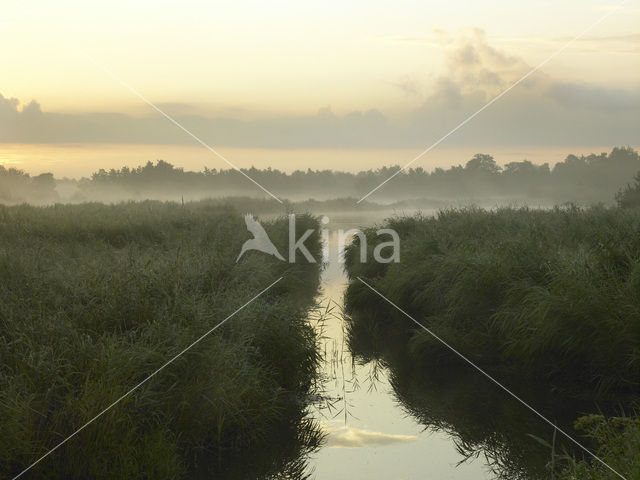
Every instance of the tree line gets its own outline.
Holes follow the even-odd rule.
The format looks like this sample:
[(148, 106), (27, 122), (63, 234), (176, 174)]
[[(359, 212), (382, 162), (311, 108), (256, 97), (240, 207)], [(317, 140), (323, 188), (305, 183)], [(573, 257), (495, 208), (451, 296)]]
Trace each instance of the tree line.
[[(479, 153), (462, 165), (428, 171), (421, 167), (412, 168), (402, 171), (371, 196), (369, 200), (384, 202), (414, 199), (434, 199), (453, 200), (498, 198), (584, 203), (611, 202), (616, 194), (625, 188), (640, 169), (640, 155), (632, 147), (615, 147), (608, 153), (584, 155), (570, 155), (552, 167), (547, 163), (539, 165), (527, 160), (512, 162), (500, 167), (491, 155)], [(74, 201), (103, 199), (158, 198), (195, 198), (245, 195), (254, 196), (262, 194), (252, 182), (235, 170), (205, 168), (201, 172), (186, 171), (163, 160), (157, 160), (135, 168), (101, 169), (88, 178), (66, 181), (75, 187)], [(312, 198), (321, 199), (363, 196), (400, 170), (398, 165), (353, 173), (330, 170), (298, 170), (288, 173), (273, 168), (259, 169), (253, 167), (242, 171), (265, 188), (282, 198)], [(20, 170), (0, 168), (0, 201), (19, 201), (21, 196), (57, 199), (56, 184), (51, 173), (32, 177)]]

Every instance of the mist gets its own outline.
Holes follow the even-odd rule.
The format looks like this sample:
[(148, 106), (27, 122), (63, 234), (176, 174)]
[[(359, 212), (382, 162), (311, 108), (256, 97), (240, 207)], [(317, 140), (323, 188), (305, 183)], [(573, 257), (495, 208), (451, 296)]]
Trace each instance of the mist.
[[(615, 147), (610, 152), (578, 156), (571, 154), (551, 168), (548, 163), (536, 164), (528, 160), (515, 161), (499, 166), (490, 154), (479, 153), (464, 162), (446, 169), (438, 168), (428, 171), (419, 166), (396, 173), (401, 169), (397, 165), (353, 173), (333, 170), (298, 170), (288, 173), (275, 169), (242, 169), (243, 174), (232, 169), (189, 171), (162, 160), (138, 166), (115, 169), (100, 169), (85, 179), (54, 178), (51, 172), (33, 176), (21, 170), (0, 166), (0, 201), (5, 204), (29, 203), (36, 205), (91, 202), (119, 203), (123, 201), (156, 200), (181, 202), (239, 197), (277, 201), (250, 181), (248, 176), (281, 200), (305, 203), (312, 211), (316, 202), (333, 201), (334, 207), (347, 208), (440, 208), (445, 206), (475, 204), (483, 206), (522, 205), (548, 206), (570, 202), (580, 205), (600, 203), (611, 204), (617, 192), (626, 187), (640, 169), (640, 158), (637, 151), (629, 147)], [(393, 175), (396, 176), (368, 197), (365, 202), (355, 203)]]

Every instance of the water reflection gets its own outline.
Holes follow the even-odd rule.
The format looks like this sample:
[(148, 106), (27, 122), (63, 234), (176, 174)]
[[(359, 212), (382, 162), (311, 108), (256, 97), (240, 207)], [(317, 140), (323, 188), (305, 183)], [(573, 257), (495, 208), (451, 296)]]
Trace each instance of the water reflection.
[[(465, 364), (444, 367), (435, 364), (426, 369), (423, 362), (418, 366), (408, 353), (406, 332), (390, 331), (380, 327), (380, 322), (372, 323), (365, 313), (353, 312), (348, 321), (347, 338), (350, 351), (358, 364), (378, 364), (387, 371), (393, 394), (403, 409), (429, 431), (446, 432), (455, 444), (463, 462), (469, 459), (483, 459), (495, 478), (518, 479), (553, 478), (554, 458), (566, 454), (582, 457), (582, 450), (547, 423), (486, 378)], [(585, 440), (572, 427), (573, 421), (583, 413), (608, 409), (586, 398), (561, 396), (549, 391), (548, 386), (532, 385), (530, 381), (511, 377), (498, 379), (560, 428), (584, 444)]]
[[(318, 479), (421, 478), (443, 478), (469, 480), (501, 478), (522, 479), (552, 478), (554, 457), (566, 453), (582, 457), (573, 444), (515, 399), (465, 364), (451, 368), (417, 366), (409, 360), (407, 331), (381, 331), (380, 322), (372, 323), (365, 312), (352, 312), (348, 318), (342, 314), (343, 295), (348, 281), (335, 254), (324, 272), (321, 301), (331, 313), (325, 317), (323, 325), (325, 361), (325, 396), (316, 415), (327, 434), (326, 444), (309, 461)], [(558, 426), (584, 444), (586, 440), (572, 429), (573, 421), (583, 413), (606, 410), (605, 405), (596, 405), (593, 401), (562, 397), (526, 379), (504, 378), (497, 374), (499, 379)], [(337, 240), (336, 230), (378, 223), (392, 212), (373, 212), (368, 215), (331, 215), (329, 242), (333, 253)], [(384, 317), (384, 312), (375, 307), (375, 317)]]
[(399, 405), (384, 368), (378, 362), (356, 363), (346, 342), (345, 322), (342, 307), (347, 280), (338, 256), (338, 230), (372, 225), (395, 213), (390, 211), (336, 214), (329, 214), (329, 262), (323, 273), (322, 290), (319, 301), (325, 310), (320, 326), (324, 339), (322, 349), (325, 359), (323, 372), (325, 380), (321, 401), (316, 403), (315, 417), (322, 425), (327, 437), (324, 446), (310, 458), (308, 471), (315, 478), (326, 480), (349, 478), (351, 480), (378, 478), (426, 478), (472, 480), (491, 478), (483, 462), (471, 461), (456, 467), (462, 458), (448, 432), (428, 432)]
[[(575, 452), (571, 444), (550, 426), (491, 382), (467, 366), (425, 369), (411, 362), (407, 354), (407, 331), (391, 332), (373, 328), (365, 312), (352, 312), (348, 318), (343, 313), (343, 294), (348, 282), (338, 255), (338, 231), (379, 222), (393, 212), (372, 212), (368, 215), (361, 213), (350, 215), (329, 214), (329, 261), (324, 270), (318, 308), (311, 312), (309, 319), (322, 336), (321, 351), (324, 359), (319, 394), (302, 402), (300, 413), (310, 401), (314, 409), (309, 417), (293, 415), (288, 434), (273, 436), (268, 446), (258, 455), (273, 463), (272, 473), (259, 478), (303, 478), (307, 476), (320, 479), (421, 478), (443, 478), (469, 480), (498, 478), (525, 479), (549, 478), (553, 453)], [(598, 411), (602, 406), (555, 396), (526, 382), (511, 378), (504, 382), (563, 429), (574, 434), (571, 424), (581, 413)], [(294, 433), (312, 425), (316, 421), (326, 438), (320, 447), (317, 428), (308, 430), (306, 434)], [(242, 471), (236, 478), (246, 477), (248, 472)]]
[(205, 480), (220, 478), (235, 480), (255, 479), (268, 480), (302, 480), (308, 478), (307, 465), (309, 456), (321, 446), (324, 434), (318, 423), (310, 415), (306, 407), (306, 400), (292, 399), (283, 406), (281, 417), (267, 429), (269, 435), (257, 440), (251, 449), (240, 452), (235, 456), (222, 456), (204, 453), (197, 463), (198, 470), (190, 473), (190, 478)]

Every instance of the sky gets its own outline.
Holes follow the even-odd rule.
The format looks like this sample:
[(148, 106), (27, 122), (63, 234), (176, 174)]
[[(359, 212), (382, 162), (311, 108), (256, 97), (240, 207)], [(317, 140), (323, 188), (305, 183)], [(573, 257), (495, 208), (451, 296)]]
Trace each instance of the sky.
[[(0, 60), (4, 68), (0, 84), (0, 143), (26, 145), (49, 144), (155, 144), (193, 145), (195, 141), (143, 101), (134, 90), (211, 146), (258, 149), (406, 149), (427, 147), (615, 7), (617, 3), (598, 1), (431, 1), (273, 2), (137, 1), (92, 2), (28, 0), (23, 2), (1, 1), (0, 20)], [(629, 1), (449, 138), (443, 147), (601, 146), (640, 145), (637, 123), (640, 118), (640, 1)]]

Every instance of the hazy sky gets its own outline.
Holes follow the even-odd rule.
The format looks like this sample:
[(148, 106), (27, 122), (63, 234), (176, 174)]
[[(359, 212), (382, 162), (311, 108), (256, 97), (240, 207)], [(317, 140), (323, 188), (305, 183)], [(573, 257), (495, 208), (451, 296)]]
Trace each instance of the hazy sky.
[[(4, 1), (0, 16), (0, 61), (4, 67), (0, 82), (0, 142), (33, 143), (189, 143), (194, 142), (89, 61), (71, 45), (79, 47), (208, 142), (216, 145), (258, 148), (391, 148), (427, 146), (617, 4), (603, 1), (403, 1), (299, 2), (115, 1), (107, 2), (28, 0), (24, 2)], [(640, 4), (632, 0), (446, 142), (453, 146), (486, 145), (639, 145), (640, 106)]]

